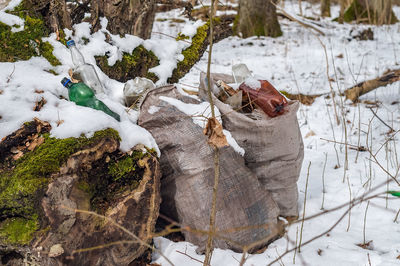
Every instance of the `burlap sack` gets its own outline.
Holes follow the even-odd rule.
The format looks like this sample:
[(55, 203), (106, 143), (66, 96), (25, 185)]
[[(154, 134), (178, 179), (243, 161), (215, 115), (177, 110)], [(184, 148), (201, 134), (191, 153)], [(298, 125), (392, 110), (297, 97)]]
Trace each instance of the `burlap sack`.
[[(297, 204), (298, 196), (297, 182), (300, 172), (304, 154), (304, 148), (296, 114), (299, 107), (299, 101), (290, 101), (285, 114), (272, 118), (268, 116), (261, 111), (255, 110), (252, 114), (248, 115), (234, 111), (230, 106), (213, 97), (214, 103), (222, 113), (223, 127), (231, 132), (232, 135), (237, 142), (245, 151), (244, 159), (248, 168), (253, 171), (264, 188), (271, 193), (274, 200), (279, 206), (281, 216), (298, 216), (298, 208)], [(206, 73), (201, 73), (200, 78), (200, 98), (207, 100), (208, 96), (206, 91), (207, 85)], [(227, 83), (234, 83), (233, 76), (222, 74), (212, 74), (211, 79), (214, 86), (216, 81), (221, 80)]]
[[(161, 151), (160, 161), (162, 174), (162, 186), (161, 190), (162, 200), (160, 212), (180, 222), (182, 226), (187, 226), (196, 230), (208, 230), (214, 180), (214, 151), (207, 143), (207, 138), (203, 133), (201, 127), (193, 123), (192, 118), (180, 111), (174, 106), (162, 100), (160, 96), (170, 97), (187, 103), (198, 104), (198, 101), (180, 94), (175, 87), (171, 85), (152, 90), (145, 97), (140, 106), (139, 125), (151, 132)], [(241, 247), (260, 240), (256, 248), (276, 236), (276, 228), (278, 209), (269, 192), (262, 189), (254, 173), (245, 166), (244, 159), (230, 147), (220, 149), (220, 175), (217, 200), (216, 226), (218, 236), (214, 242), (214, 247), (242, 251)], [(186, 240), (199, 246), (199, 250), (204, 250), (207, 239), (207, 235), (187, 231), (183, 231)], [(261, 224), (269, 224), (260, 228)]]

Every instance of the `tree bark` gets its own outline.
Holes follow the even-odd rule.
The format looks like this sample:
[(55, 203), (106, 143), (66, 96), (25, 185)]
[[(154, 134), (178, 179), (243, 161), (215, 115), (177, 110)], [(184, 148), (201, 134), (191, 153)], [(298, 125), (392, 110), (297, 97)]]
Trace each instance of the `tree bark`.
[(354, 102), (356, 102), (360, 96), (369, 92), (377, 88), (391, 84), (395, 82), (400, 81), (400, 70), (395, 70), (389, 72), (382, 76), (375, 79), (364, 81), (348, 89), (344, 92), (347, 99), (349, 99)]
[(107, 28), (111, 33), (120, 35), (129, 34), (137, 36), (147, 40), (150, 36), (154, 20), (156, 9), (156, 5), (155, 0), (99, 0), (92, 2), (92, 23), (94, 31), (100, 28), (100, 17), (105, 16), (108, 20), (108, 24)]
[(246, 38), (252, 36), (266, 36), (277, 37), (283, 35), (277, 18), (275, 4), (278, 2), (275, 0), (268, 1), (262, 0), (240, 0), (239, 5), (239, 17), (238, 32), (241, 33), (243, 38)]
[(330, 0), (321, 0), (321, 17), (329, 17), (331, 16), (330, 7)]

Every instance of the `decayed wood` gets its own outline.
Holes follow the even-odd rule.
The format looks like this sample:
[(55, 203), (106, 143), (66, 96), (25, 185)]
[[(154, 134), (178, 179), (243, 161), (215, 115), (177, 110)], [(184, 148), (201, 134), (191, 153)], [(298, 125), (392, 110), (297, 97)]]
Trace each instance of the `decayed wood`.
[[(160, 197), (160, 172), (158, 160), (155, 156), (145, 155), (136, 160), (134, 165), (128, 174), (136, 173), (139, 179), (134, 187), (132, 182), (110, 177), (110, 163), (114, 163), (127, 158), (129, 154), (118, 151), (119, 143), (118, 138), (105, 135), (95, 140), (70, 156), (60, 169), (48, 177), (49, 183), (43, 197), (38, 195), (38, 203), (40, 227), (30, 244), (23, 246), (9, 245), (0, 238), (0, 261), (7, 261), (7, 265), (22, 265), (24, 257), (36, 265), (129, 265), (137, 259), (151, 261), (147, 248), (143, 243), (151, 243), (155, 225), (159, 213)], [(5, 162), (14, 160), (16, 152), (24, 154), (38, 147), (43, 143), (41, 134), (49, 132), (52, 127), (47, 123), (36, 119), (32, 122), (25, 123), (20, 129), (3, 139), (0, 143), (0, 160), (6, 168)], [(145, 242), (139, 243), (130, 235), (115, 226), (115, 222)], [(107, 218), (101, 218), (85, 213), (76, 212), (77, 209), (85, 211), (95, 211)], [(75, 250), (103, 246), (91, 251), (74, 253)], [(127, 244), (106, 245), (117, 241), (131, 241)], [(82, 188), (82, 182), (91, 186), (90, 191)], [(143, 151), (143, 147), (138, 147), (133, 152)], [(0, 217), (0, 221), (8, 217)]]
[(364, 81), (348, 89), (344, 92), (347, 99), (349, 99), (354, 102), (356, 102), (360, 96), (365, 94), (379, 87), (385, 86), (393, 83), (400, 80), (400, 68), (399, 70), (395, 70), (387, 72), (387, 73), (382, 76), (375, 79)]
[(35, 144), (35, 148), (39, 140), (39, 134), (49, 133), (51, 127), (49, 123), (41, 121), (35, 118), (31, 123), (26, 123), (19, 129), (8, 136), (2, 139), (0, 143), (0, 162), (4, 163), (10, 160), (14, 160), (17, 156), (21, 157), (25, 152), (33, 150)]

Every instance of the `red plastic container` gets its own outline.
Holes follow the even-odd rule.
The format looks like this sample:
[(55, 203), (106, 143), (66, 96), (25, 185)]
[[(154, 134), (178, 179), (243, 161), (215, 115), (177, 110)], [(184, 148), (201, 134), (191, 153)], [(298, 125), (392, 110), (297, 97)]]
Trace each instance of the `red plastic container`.
[(252, 88), (244, 82), (240, 85), (239, 89), (243, 91), (243, 95), (244, 97), (248, 96), (250, 99), (252, 104), (254, 104), (261, 108), (268, 116), (273, 117), (283, 114), (288, 103), (285, 97), (278, 92), (267, 80), (259, 80), (261, 87), (259, 88)]

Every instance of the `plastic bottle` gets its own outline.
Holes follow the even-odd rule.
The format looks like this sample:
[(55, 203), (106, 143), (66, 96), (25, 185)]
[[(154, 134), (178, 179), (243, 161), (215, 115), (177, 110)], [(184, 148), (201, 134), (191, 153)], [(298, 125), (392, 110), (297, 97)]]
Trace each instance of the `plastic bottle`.
[(116, 119), (118, 121), (120, 121), (120, 116), (114, 112), (109, 109), (104, 103), (96, 98), (94, 91), (85, 84), (80, 82), (78, 83), (73, 83), (67, 78), (63, 78), (61, 82), (68, 90), (69, 99), (74, 102), (78, 105), (92, 108), (98, 110), (100, 110)]
[[(248, 79), (239, 86), (239, 90), (243, 91), (245, 96), (251, 98), (247, 100), (255, 104), (261, 108), (268, 116), (273, 117), (284, 114), (285, 112), (285, 108), (288, 104), (286, 98), (282, 95), (266, 80), (257, 80), (253, 78), (251, 81)], [(255, 84), (259, 85), (256, 87), (253, 85)]]
[(243, 64), (238, 64), (232, 65), (232, 72), (236, 83), (240, 83), (244, 82), (247, 78), (252, 76), (252, 75), (246, 64), (245, 64), (241, 63)]
[(130, 80), (125, 83), (123, 91), (126, 106), (130, 107), (138, 104), (139, 101), (141, 97), (147, 91), (151, 89), (155, 88), (155, 84), (150, 80), (145, 78), (137, 77), (133, 80)]
[(74, 41), (72, 40), (67, 41), (67, 45), (71, 52), (72, 61), (74, 65), (74, 72), (78, 74), (83, 82), (84, 83), (95, 91), (95, 93), (99, 94), (100, 93), (104, 93), (104, 89), (102, 85), (95, 69), (93, 65), (86, 63), (84, 58), (82, 54), (77, 48)]

